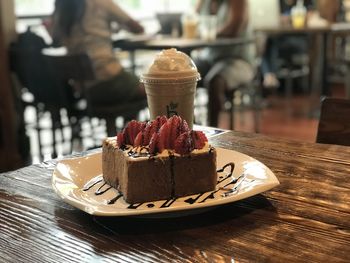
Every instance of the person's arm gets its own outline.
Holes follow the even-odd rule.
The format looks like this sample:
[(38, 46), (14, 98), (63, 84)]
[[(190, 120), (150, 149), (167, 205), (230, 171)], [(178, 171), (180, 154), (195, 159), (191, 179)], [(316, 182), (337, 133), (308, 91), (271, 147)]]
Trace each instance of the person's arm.
[(248, 21), (248, 5), (247, 0), (229, 0), (229, 18), (228, 16), (227, 21), (223, 26), (223, 27), (218, 30), (217, 35), (220, 37), (234, 37), (238, 35), (247, 25)]
[(111, 0), (101, 0), (101, 3), (103, 6), (109, 13), (112, 20), (117, 22), (122, 26), (123, 26), (128, 30), (134, 33), (142, 33), (144, 32), (144, 28), (135, 20), (131, 17), (114, 2)]
[(336, 22), (337, 15), (339, 11), (339, 5), (340, 7), (339, 0), (328, 1), (322, 0), (318, 0), (317, 4), (317, 8), (319, 12), (321, 17), (332, 23)]
[(59, 29), (56, 12), (54, 12), (49, 19), (46, 19), (43, 23), (47, 31), (51, 37), (52, 38), (52, 42), (51, 46), (56, 47), (60, 47), (62, 44), (62, 35)]

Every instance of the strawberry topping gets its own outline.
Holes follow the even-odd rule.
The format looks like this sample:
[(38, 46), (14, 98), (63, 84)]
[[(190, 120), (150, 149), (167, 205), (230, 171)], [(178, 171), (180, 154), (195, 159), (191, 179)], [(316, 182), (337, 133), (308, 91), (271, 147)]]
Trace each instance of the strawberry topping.
[(157, 154), (155, 153), (159, 152), (158, 145), (159, 137), (158, 133), (154, 133), (152, 137), (151, 138), (149, 146), (149, 150), (150, 154)]
[(182, 121), (181, 117), (175, 115), (168, 119), (167, 124), (168, 122), (169, 135), (167, 139), (168, 139), (168, 149), (173, 149), (174, 147), (175, 141), (177, 138), (181, 133), (181, 125)]
[(169, 149), (169, 123), (167, 122), (163, 124), (160, 129), (159, 132), (158, 148), (160, 152), (161, 152), (166, 149)]
[(125, 144), (124, 133), (121, 132), (117, 134), (117, 144), (119, 148), (122, 148)]
[(146, 124), (144, 122), (140, 122), (135, 120), (131, 120), (126, 126), (121, 133), (120, 133), (116, 136), (121, 139), (117, 139), (118, 145), (120, 147), (121, 147), (127, 144), (132, 145), (134, 145), (134, 142), (136, 137), (141, 130), (143, 130)]
[(208, 141), (206, 136), (205, 135), (202, 131), (191, 131), (191, 136), (193, 143), (195, 149), (201, 149), (206, 145), (204, 144)]
[(191, 132), (184, 132), (176, 139), (174, 148), (175, 152), (182, 155), (190, 153), (194, 148), (193, 141), (192, 142)]
[(154, 133), (158, 132), (160, 128), (167, 120), (168, 119), (164, 116), (160, 117), (158, 116), (156, 119), (146, 124), (148, 125), (145, 126), (144, 133), (143, 146), (147, 146), (150, 142), (151, 138)]
[(142, 146), (143, 144), (143, 140), (144, 136), (142, 131), (140, 131), (137, 135), (135, 139), (134, 144), (135, 147)]
[(202, 149), (208, 140), (203, 132), (199, 131), (191, 131), (188, 126), (187, 122), (179, 116), (175, 115), (168, 119), (164, 116), (158, 117), (154, 120), (147, 123), (145, 122), (139, 122), (135, 120), (129, 122), (120, 134), (118, 132), (117, 139), (117, 143), (120, 148), (126, 145), (133, 145), (134, 147), (143, 146), (148, 146), (150, 154), (155, 154), (167, 149), (172, 150), (181, 155), (188, 154), (195, 149)]

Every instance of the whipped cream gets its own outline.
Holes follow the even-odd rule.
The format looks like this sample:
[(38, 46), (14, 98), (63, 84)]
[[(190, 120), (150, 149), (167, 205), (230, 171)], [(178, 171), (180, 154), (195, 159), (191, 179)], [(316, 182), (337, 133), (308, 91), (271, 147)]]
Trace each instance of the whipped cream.
[(165, 50), (161, 51), (155, 58), (153, 62), (148, 71), (148, 74), (154, 75), (167, 73), (165, 74), (173, 73), (186, 72), (194, 74), (197, 73), (197, 69), (194, 63), (191, 58), (184, 53), (176, 50), (175, 48)]

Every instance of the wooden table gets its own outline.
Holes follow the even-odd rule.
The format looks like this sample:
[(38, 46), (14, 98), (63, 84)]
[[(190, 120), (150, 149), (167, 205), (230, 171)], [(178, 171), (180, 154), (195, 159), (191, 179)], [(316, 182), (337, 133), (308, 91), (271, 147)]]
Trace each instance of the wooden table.
[(328, 63), (327, 56), (329, 49), (330, 51), (329, 42), (330, 36), (335, 35), (340, 35), (347, 36), (350, 32), (350, 23), (335, 23), (330, 25), (325, 26), (313, 27), (307, 27), (299, 29), (296, 29), (290, 26), (284, 26), (280, 25), (275, 27), (263, 28), (258, 29), (257, 31), (262, 32), (270, 36), (283, 35), (298, 35), (298, 34), (311, 36), (311, 40), (309, 43), (310, 63), (309, 63), (312, 75), (310, 83), (311, 85), (311, 95), (316, 98), (318, 104), (320, 96), (329, 95), (331, 91), (330, 92), (328, 77)]
[(171, 48), (175, 48), (179, 50), (188, 54), (192, 50), (205, 47), (216, 47), (238, 45), (250, 43), (255, 40), (251, 38), (218, 38), (210, 41), (197, 38), (193, 39), (178, 38), (174, 38), (166, 36), (158, 35), (160, 36), (136, 36), (138, 35), (123, 39), (118, 39), (117, 37), (113, 38), (113, 46), (116, 48), (120, 48), (124, 50), (132, 51), (137, 50), (159, 50)]
[(177, 218), (157, 219), (145, 219), (134, 217), (107, 218), (91, 216), (63, 202), (51, 189), (51, 175), (55, 165), (55, 160), (0, 175), (0, 262), (204, 262), (350, 262), (350, 147), (297, 142), (254, 134), (234, 132), (227, 132), (211, 138), (211, 143), (216, 146), (234, 150), (247, 154), (263, 162), (275, 173), (281, 184), (268, 192), (234, 203), (218, 207), (201, 214)]
[(112, 37), (113, 43), (113, 48), (119, 48), (123, 50), (128, 51), (130, 55), (130, 60), (133, 71), (135, 68), (135, 52), (139, 50), (160, 50), (165, 49), (174, 48), (187, 54), (190, 55), (191, 51), (202, 48), (207, 47), (218, 47), (239, 45), (243, 45), (255, 42), (254, 38), (244, 38), (240, 37), (234, 38), (219, 38), (209, 41), (201, 39), (195, 38), (197, 39), (174, 38), (167, 36), (158, 35), (156, 36), (139, 36), (135, 35), (128, 38), (123, 38), (121, 39), (116, 35)]

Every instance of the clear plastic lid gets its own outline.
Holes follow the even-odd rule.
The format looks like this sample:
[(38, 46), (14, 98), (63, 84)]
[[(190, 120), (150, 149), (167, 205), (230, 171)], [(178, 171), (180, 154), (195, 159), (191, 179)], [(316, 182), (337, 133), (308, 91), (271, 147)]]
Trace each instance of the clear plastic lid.
[(165, 50), (161, 51), (155, 58), (153, 62), (145, 74), (143, 74), (141, 78), (145, 77), (148, 78), (163, 78), (172, 77), (170, 78), (179, 77), (198, 77), (199, 75), (196, 65), (190, 57), (184, 53), (176, 50), (175, 48)]

